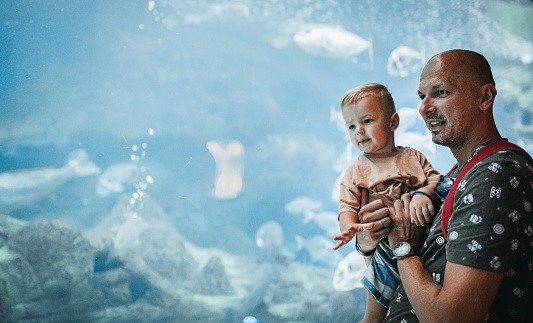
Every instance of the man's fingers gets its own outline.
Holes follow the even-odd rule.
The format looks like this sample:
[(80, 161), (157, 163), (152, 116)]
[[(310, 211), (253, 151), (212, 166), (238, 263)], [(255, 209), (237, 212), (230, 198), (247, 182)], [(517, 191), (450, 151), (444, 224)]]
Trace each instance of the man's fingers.
[(360, 188), (361, 194), (361, 207), (362, 207), (368, 204), (369, 196), (368, 189), (364, 188)]

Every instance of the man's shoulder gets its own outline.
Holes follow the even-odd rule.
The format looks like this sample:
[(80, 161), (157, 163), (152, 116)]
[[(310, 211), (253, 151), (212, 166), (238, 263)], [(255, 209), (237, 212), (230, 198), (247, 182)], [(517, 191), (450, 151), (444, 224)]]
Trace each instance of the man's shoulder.
[(524, 176), (533, 178), (533, 162), (527, 156), (520, 152), (515, 150), (503, 150), (486, 157), (475, 165), (473, 167), (465, 176), (466, 177), (474, 176), (480, 172), (493, 172), (497, 173), (501, 171), (509, 171), (523, 174)]

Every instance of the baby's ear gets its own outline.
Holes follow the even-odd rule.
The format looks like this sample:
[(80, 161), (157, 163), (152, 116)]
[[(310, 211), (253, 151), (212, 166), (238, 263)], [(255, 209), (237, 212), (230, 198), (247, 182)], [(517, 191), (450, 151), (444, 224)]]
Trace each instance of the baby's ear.
[(395, 131), (398, 128), (400, 119), (398, 114), (395, 112), (391, 117), (390, 121), (391, 131)]

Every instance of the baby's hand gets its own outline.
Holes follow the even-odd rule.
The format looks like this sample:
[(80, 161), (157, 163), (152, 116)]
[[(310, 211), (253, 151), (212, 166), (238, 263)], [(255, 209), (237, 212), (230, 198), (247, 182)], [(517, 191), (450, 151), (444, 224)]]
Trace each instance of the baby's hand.
[(435, 210), (432, 203), (431, 199), (426, 196), (422, 194), (414, 194), (410, 202), (409, 206), (410, 212), (411, 222), (416, 224), (418, 226), (424, 226), (430, 222), (432, 218), (435, 214)]
[(374, 226), (374, 222), (373, 222), (365, 224), (355, 223), (350, 224), (350, 225), (347, 230), (344, 231), (339, 235), (336, 236), (332, 239), (338, 241), (336, 245), (333, 249), (333, 250), (337, 250), (337, 249), (351, 241), (356, 234), (364, 230), (370, 229)]

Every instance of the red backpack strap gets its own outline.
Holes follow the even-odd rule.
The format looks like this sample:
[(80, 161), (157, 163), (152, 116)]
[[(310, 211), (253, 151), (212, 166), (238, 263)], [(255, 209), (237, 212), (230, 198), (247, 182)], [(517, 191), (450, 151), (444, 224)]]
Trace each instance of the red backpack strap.
[[(516, 145), (503, 140), (499, 140), (491, 143), (484, 147), (467, 162), (455, 180), (450, 190), (442, 207), (441, 222), (441, 226), (444, 237), (447, 241), (447, 229), (449, 221), (453, 212), (453, 207), (456, 189), (462, 179), (471, 168), (487, 157), (499, 151), (506, 150), (514, 150), (523, 154), (533, 162), (531, 156), (523, 149)], [(457, 166), (456, 164), (448, 174), (449, 175)]]

